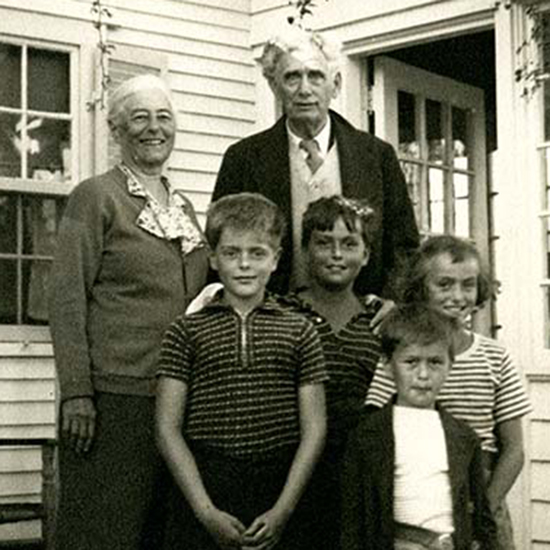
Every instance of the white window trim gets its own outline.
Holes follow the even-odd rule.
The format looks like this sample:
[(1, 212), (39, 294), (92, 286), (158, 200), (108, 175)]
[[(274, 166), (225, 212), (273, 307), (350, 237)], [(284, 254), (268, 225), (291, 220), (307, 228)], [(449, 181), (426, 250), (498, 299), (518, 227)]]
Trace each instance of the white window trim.
[[(45, 19), (45, 15), (36, 13), (26, 14), (19, 21), (13, 12), (0, 6), (0, 29), (2, 42), (17, 45), (26, 45), (38, 48), (66, 52), (70, 55), (71, 95), (70, 103), (71, 115), (73, 120), (71, 138), (71, 180), (66, 182), (46, 182), (29, 179), (0, 177), (0, 190), (33, 195), (66, 196), (84, 174), (90, 175), (93, 162), (92, 147), (92, 114), (87, 112), (85, 106), (85, 94), (91, 94), (93, 71), (93, 60), (92, 51), (95, 46), (95, 30), (89, 21), (77, 21), (63, 20), (59, 17)], [(0, 325), (0, 342), (51, 342), (50, 330), (48, 326), (21, 325)]]

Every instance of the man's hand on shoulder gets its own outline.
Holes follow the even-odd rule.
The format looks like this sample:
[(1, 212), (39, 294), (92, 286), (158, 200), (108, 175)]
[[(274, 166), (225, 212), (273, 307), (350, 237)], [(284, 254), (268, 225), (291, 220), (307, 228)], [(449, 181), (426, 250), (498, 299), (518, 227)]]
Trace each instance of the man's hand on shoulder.
[(376, 309), (376, 313), (371, 321), (370, 326), (374, 334), (379, 334), (381, 324), (387, 315), (394, 309), (396, 305), (394, 301), (390, 299), (384, 299), (372, 294), (366, 296), (366, 301), (367, 307), (372, 307)]

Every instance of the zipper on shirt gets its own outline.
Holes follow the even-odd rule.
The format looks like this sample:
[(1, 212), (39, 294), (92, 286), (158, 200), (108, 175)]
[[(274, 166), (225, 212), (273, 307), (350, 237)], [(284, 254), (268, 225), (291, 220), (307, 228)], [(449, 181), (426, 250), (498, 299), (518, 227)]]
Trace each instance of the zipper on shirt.
[(243, 368), (247, 368), (249, 363), (248, 358), (248, 319), (251, 312), (243, 313), (236, 311), (238, 319), (238, 325), (240, 345), (240, 358), (241, 364)]

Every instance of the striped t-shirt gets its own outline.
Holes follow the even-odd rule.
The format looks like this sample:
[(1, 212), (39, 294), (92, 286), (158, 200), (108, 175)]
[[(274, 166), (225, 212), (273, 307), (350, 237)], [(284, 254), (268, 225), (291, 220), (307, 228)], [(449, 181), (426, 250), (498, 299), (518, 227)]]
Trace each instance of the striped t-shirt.
[(326, 387), (326, 394), (328, 427), (327, 442), (336, 444), (345, 439), (346, 432), (355, 425), (364, 407), (368, 389), (381, 354), (380, 339), (373, 334), (370, 324), (377, 311), (365, 301), (365, 310), (353, 316), (340, 331), (335, 332), (327, 320), (297, 294), (292, 294), (281, 299), (283, 304), (291, 307), (308, 318), (315, 326), (320, 337), (326, 361), (329, 377)]
[[(497, 424), (524, 416), (532, 410), (517, 370), (508, 352), (499, 342), (474, 332), (474, 340), (470, 348), (456, 357), (450, 372), (436, 400), (453, 416), (466, 422), (476, 433), (480, 439), (483, 450), (497, 452), (495, 428)], [(381, 407), (389, 401), (396, 391), (392, 376), (379, 364), (369, 390), (366, 404)]]
[(300, 436), (298, 392), (301, 385), (324, 383), (328, 378), (319, 337), (313, 325), (303, 316), (284, 309), (272, 298), (268, 297), (263, 304), (253, 310), (244, 318), (217, 298), (199, 312), (178, 318), (167, 331), (161, 348), (160, 367), (157, 375), (179, 379), (187, 384), (188, 388), (184, 427), (184, 434), (189, 442), (199, 443), (231, 456), (265, 455), (283, 447), (299, 444)]

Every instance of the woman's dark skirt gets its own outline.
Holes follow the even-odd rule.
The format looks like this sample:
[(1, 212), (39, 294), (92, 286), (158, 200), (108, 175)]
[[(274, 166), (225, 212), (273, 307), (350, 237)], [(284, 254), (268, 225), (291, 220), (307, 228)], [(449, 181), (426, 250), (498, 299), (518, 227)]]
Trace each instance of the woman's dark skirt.
[(86, 455), (78, 455), (61, 439), (59, 451), (60, 493), (56, 532), (57, 550), (156, 550), (162, 547), (164, 528), (166, 495), (170, 478), (155, 445), (154, 430), (154, 398), (101, 393), (96, 396), (97, 417), (95, 439), (91, 449)]

